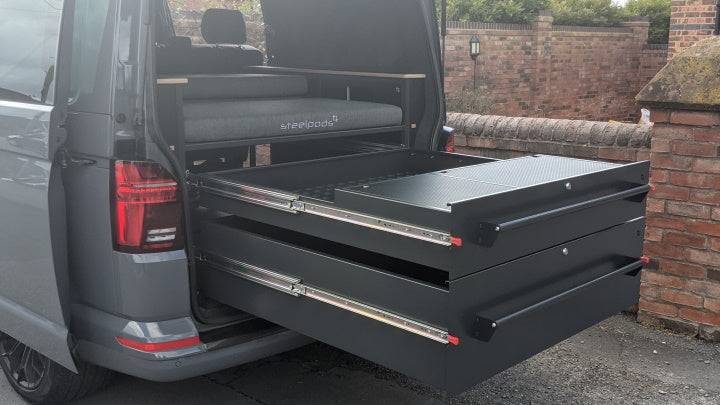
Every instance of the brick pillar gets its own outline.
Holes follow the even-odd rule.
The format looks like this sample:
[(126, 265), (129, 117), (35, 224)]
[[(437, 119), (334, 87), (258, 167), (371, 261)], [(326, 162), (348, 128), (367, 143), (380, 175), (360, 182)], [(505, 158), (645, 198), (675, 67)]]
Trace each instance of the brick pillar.
[(646, 236), (645, 253), (652, 261), (643, 271), (638, 319), (706, 338), (712, 341), (720, 341), (720, 82), (716, 69), (720, 64), (720, 37), (712, 37), (677, 55), (668, 64), (638, 95), (638, 102), (651, 109), (651, 119), (654, 123), (651, 148), (651, 182), (657, 189), (649, 195)]
[(649, 31), (650, 24), (648, 17), (630, 17), (625, 19), (620, 26), (632, 29), (634, 38), (636, 42), (635, 47), (639, 46), (641, 50), (647, 42)]
[(547, 89), (549, 85), (552, 69), (551, 65), (552, 61), (551, 57), (552, 49), (553, 25), (554, 18), (549, 10), (542, 10), (532, 25), (533, 29), (533, 56), (535, 65), (534, 86), (531, 93), (531, 97), (532, 101), (531, 105), (535, 110), (531, 113), (543, 117), (550, 106), (543, 105), (541, 101), (548, 92)]
[(672, 58), (674, 55), (691, 46), (697, 42), (712, 35), (715, 21), (715, 16), (717, 0), (673, 0), (671, 4), (671, 14), (668, 49), (668, 58)]
[(631, 17), (623, 21), (621, 25), (632, 30), (633, 36), (632, 48), (626, 54), (626, 63), (632, 70), (638, 73), (632, 77), (628, 77), (629, 84), (633, 90), (642, 88), (647, 83), (647, 79), (643, 77), (642, 73), (643, 63), (643, 48), (647, 44), (650, 25), (648, 17)]

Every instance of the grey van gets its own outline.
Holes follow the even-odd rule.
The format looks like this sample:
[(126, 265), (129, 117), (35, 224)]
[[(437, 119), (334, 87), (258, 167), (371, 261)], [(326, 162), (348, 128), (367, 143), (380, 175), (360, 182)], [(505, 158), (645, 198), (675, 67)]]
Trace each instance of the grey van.
[(114, 371), (154, 381), (181, 380), (245, 363), (319, 340), (401, 372), (455, 394), (637, 302), (648, 176), (648, 162), (620, 165), (550, 156), (532, 156), (504, 161), (452, 153), (452, 138), (443, 127), (445, 113), (438, 27), (433, 0), (261, 0), (263, 20), (252, 32), (260, 43), (248, 44), (247, 16), (235, 9), (208, 9), (196, 30), (179, 31), (177, 21), (183, 14), (163, 0), (0, 0), (0, 364), (15, 391), (33, 403), (68, 402), (102, 385)]

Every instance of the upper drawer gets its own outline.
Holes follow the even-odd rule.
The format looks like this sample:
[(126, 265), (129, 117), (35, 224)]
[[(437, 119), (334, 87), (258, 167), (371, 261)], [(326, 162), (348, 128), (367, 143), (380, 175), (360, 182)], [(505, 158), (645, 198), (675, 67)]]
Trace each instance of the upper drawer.
[(438, 153), (394, 152), (332, 159), (239, 171), (191, 176), (200, 194), (201, 205), (235, 215), (419, 264), (447, 271), (451, 280), (644, 216), (649, 166), (648, 162), (620, 165), (548, 156), (538, 156), (502, 161), (479, 161), (475, 158)]

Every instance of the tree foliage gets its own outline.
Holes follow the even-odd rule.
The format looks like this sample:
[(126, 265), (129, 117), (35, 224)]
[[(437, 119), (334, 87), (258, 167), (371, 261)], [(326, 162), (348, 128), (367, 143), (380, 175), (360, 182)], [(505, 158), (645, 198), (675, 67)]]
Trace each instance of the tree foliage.
[(242, 11), (245, 15), (255, 15), (261, 13), (261, 8), (259, 0), (168, 0), (168, 3), (172, 11), (190, 11), (203, 12), (208, 9), (213, 8), (229, 9)]
[[(556, 25), (602, 26), (619, 26), (623, 16), (642, 16), (649, 17), (650, 23), (649, 43), (667, 43), (670, 17), (670, 6), (671, 0), (629, 0), (625, 7), (615, 5), (612, 0), (454, 0), (447, 0), (448, 21), (469, 21), (507, 23), (530, 23), (535, 19), (540, 10), (547, 9), (551, 10)], [(435, 0), (439, 8), (441, 0)]]
[(493, 104), (493, 100), (486, 95), (481, 89), (466, 88), (461, 91), (451, 93), (447, 93), (446, 106), (447, 111), (462, 113), (481, 114), (489, 114), (492, 110)]
[(622, 8), (613, 4), (612, 0), (550, 0), (550, 8), (556, 25), (567, 25), (596, 26), (603, 27), (618, 26), (622, 19), (623, 13)]
[(671, 9), (671, 0), (629, 0), (624, 9), (625, 16), (644, 16), (649, 18), (650, 26), (648, 43), (655, 44), (668, 44)]
[(448, 0), (447, 4), (448, 20), (455, 21), (501, 22), (502, 23), (530, 23), (537, 16), (539, 11), (547, 8), (548, 4), (548, 0)]

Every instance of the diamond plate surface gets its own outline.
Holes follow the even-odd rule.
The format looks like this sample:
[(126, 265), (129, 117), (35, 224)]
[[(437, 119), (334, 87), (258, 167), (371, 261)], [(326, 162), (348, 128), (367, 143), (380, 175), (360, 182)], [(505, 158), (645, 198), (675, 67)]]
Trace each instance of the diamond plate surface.
[(455, 202), (511, 190), (513, 187), (481, 182), (472, 181), (467, 179), (444, 176), (436, 173), (425, 174), (360, 186), (351, 188), (351, 190), (367, 195), (414, 205), (448, 211), (450, 210), (448, 203)]
[(392, 173), (382, 176), (367, 178), (355, 179), (337, 183), (325, 184), (312, 187), (291, 190), (295, 193), (306, 197), (310, 197), (331, 202), (335, 200), (335, 189), (342, 188), (350, 188), (354, 186), (385, 181), (419, 174), (416, 172), (400, 172), (398, 173)]
[(514, 187), (526, 187), (564, 179), (619, 167), (619, 165), (601, 162), (583, 160), (561, 157), (540, 155), (501, 161), (448, 170), (440, 173), (445, 176)]
[(351, 187), (340, 187), (359, 194), (431, 208), (449, 211), (449, 204), (512, 190), (565, 179), (614, 168), (619, 166), (614, 164), (543, 155), (494, 162), (395, 179)]

